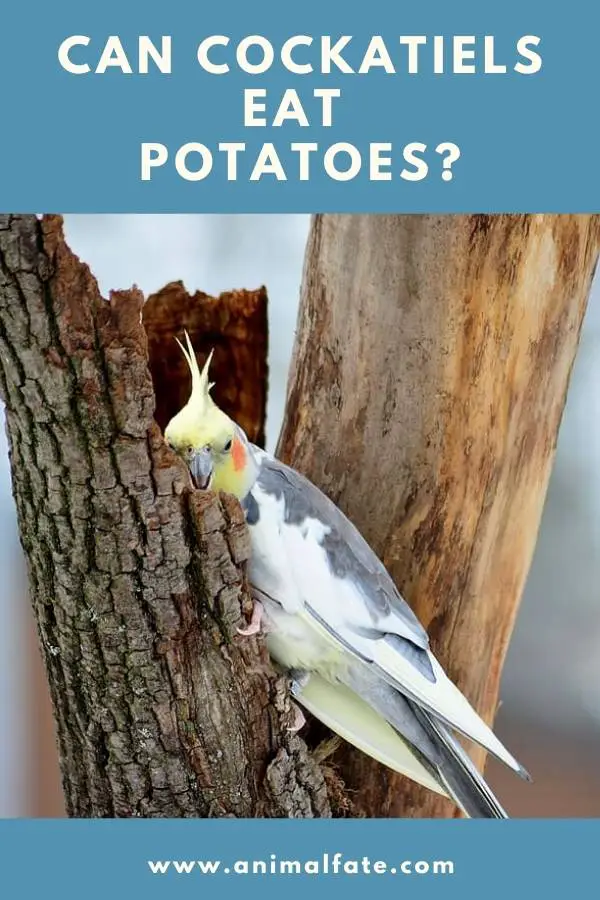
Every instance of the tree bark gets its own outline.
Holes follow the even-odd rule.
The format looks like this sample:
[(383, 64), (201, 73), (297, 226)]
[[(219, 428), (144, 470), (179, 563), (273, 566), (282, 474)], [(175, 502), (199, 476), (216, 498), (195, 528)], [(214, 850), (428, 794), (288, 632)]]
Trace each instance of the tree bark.
[[(286, 415), (279, 446), (280, 457), (310, 477), (345, 511), (375, 549), (431, 635), (433, 648), (448, 672), (489, 723), (496, 709), (502, 664), (534, 548), (570, 374), (598, 251), (600, 228), (597, 216), (323, 216), (314, 218), (306, 256), (296, 343), (288, 388)], [(385, 770), (346, 746), (335, 759), (359, 809), (368, 815), (444, 816), (455, 811), (448, 802)], [(485, 755), (478, 750), (473, 756), (480, 765)]]
[[(186, 469), (168, 449), (153, 418), (156, 400), (149, 369), (148, 342), (142, 323), (143, 295), (138, 291), (116, 292), (105, 302), (90, 271), (66, 248), (59, 217), (0, 216), (0, 394), (6, 406), (13, 486), (21, 539), (27, 560), (31, 596), (53, 700), (67, 812), (75, 816), (327, 816), (330, 812), (323, 774), (300, 739), (287, 730), (291, 715), (285, 681), (272, 673), (261, 641), (235, 635), (249, 604), (244, 573), (249, 547), (243, 513), (234, 498), (193, 492)], [(200, 328), (211, 315), (215, 333), (203, 335), (206, 342), (218, 336), (217, 368), (226, 355), (234, 389), (227, 402), (242, 409), (260, 438), (266, 374), (264, 355), (249, 369), (255, 347), (266, 347), (266, 331), (251, 336), (260, 320), (266, 325), (265, 298), (236, 295), (207, 304), (206, 298), (191, 298), (175, 330), (193, 320)], [(165, 323), (155, 302), (144, 313), (144, 320)]]

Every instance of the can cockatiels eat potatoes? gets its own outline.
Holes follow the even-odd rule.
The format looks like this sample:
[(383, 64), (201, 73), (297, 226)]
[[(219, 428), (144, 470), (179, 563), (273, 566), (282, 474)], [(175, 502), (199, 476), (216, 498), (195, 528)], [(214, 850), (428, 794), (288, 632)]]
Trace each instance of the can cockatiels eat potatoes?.
[(212, 401), (208, 376), (211, 354), (201, 372), (187, 332), (187, 348), (180, 344), (193, 377), (190, 399), (164, 430), (167, 443), (186, 460), (198, 488), (233, 493), (243, 505), (251, 538), (250, 583), (255, 604), (248, 634), (263, 628), (271, 659), (292, 676), (295, 700), (340, 736), (375, 759), (432, 790), (452, 798), (468, 817), (506, 818), (506, 814), (455, 735), (455, 731), (478, 743), (525, 779), (528, 775), (445, 674), (430, 649), (426, 632), (399, 593), (382, 563), (344, 514), (310, 481), (250, 443), (242, 430)]

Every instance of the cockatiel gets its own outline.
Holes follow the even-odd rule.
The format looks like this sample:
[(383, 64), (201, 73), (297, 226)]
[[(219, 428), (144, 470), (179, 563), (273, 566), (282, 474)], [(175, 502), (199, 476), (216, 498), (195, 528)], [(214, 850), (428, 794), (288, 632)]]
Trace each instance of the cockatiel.
[(439, 793), (451, 797), (468, 817), (508, 817), (453, 733), (457, 732), (480, 744), (525, 779), (528, 775), (448, 678), (429, 648), (427, 633), (399, 593), (382, 563), (344, 514), (309, 480), (250, 443), (242, 430), (211, 400), (208, 373), (212, 352), (201, 373), (187, 332), (187, 349), (180, 343), (193, 379), (190, 401), (169, 423), (165, 431), (166, 442), (187, 461), (198, 488), (234, 493), (243, 506), (251, 538), (250, 584), (255, 604), (251, 624), (241, 633), (252, 634), (262, 626), (271, 658), (292, 676), (292, 691), (298, 703), (347, 741), (390, 768)]

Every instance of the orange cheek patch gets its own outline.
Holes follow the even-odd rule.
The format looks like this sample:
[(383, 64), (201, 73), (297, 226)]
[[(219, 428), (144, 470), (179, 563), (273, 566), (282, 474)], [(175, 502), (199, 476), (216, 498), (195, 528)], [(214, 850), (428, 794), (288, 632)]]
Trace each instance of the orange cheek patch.
[(231, 451), (233, 466), (235, 471), (238, 472), (242, 470), (246, 463), (246, 451), (244, 446), (240, 440), (236, 437), (233, 442)]

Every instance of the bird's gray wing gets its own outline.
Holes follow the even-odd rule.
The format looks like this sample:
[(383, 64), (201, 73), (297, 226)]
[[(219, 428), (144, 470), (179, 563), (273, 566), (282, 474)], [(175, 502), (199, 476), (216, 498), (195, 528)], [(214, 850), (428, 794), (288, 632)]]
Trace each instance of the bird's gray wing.
[(384, 718), (407, 741), (422, 764), (426, 765), (446, 791), (470, 818), (507, 818), (506, 813), (466, 752), (445, 725), (417, 704), (406, 698), (398, 691), (363, 667), (352, 666), (343, 673), (342, 680)]
[[(399, 640), (425, 650), (429, 643), (427, 633), (397, 589), (385, 567), (356, 528), (334, 503), (305, 477), (279, 461), (261, 454), (262, 459), (258, 476), (258, 485), (263, 492), (283, 500), (285, 523), (300, 526), (308, 519), (318, 520), (328, 529), (321, 542), (332, 575), (339, 579), (351, 579), (361, 593), (370, 618), (369, 624), (375, 633), (397, 635)], [(406, 653), (414, 652), (407, 646)], [(418, 654), (413, 653), (416, 661)]]

